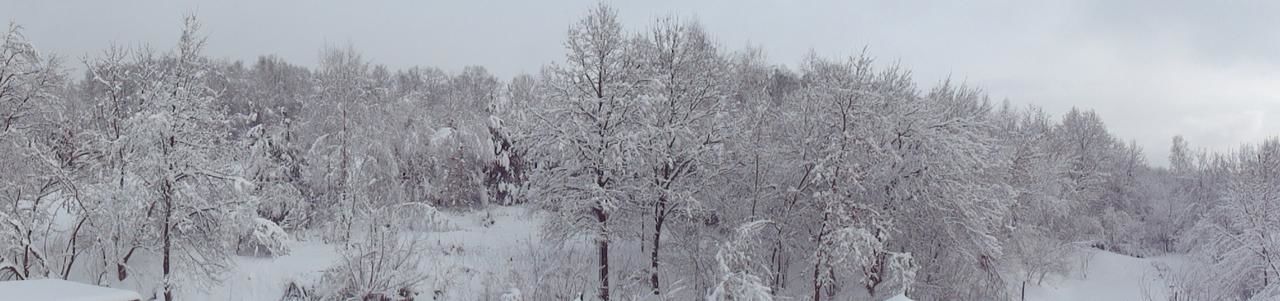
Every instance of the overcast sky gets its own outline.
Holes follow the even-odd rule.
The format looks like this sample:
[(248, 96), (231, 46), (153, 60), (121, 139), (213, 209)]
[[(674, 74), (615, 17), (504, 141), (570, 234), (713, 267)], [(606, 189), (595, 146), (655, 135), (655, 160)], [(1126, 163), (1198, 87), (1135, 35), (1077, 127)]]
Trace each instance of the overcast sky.
[[(1036, 104), (1058, 117), (1073, 106), (1096, 109), (1119, 137), (1138, 141), (1154, 164), (1165, 165), (1171, 136), (1182, 133), (1194, 145), (1218, 151), (1280, 133), (1280, 8), (1280, 2), (1213, 1), (805, 1), (673, 1), (614, 2), (629, 30), (640, 30), (658, 15), (694, 16), (730, 50), (754, 44), (764, 49), (773, 62), (795, 65), (810, 49), (827, 56), (850, 56), (865, 47), (883, 63), (898, 62), (912, 69), (926, 87), (948, 76), (985, 89), (996, 100), (1008, 98), (1016, 104)], [(314, 65), (322, 46), (352, 44), (374, 62), (394, 67), (421, 65), (457, 70), (466, 65), (483, 65), (501, 77), (536, 72), (543, 64), (561, 59), (566, 29), (596, 3), (592, 0), (554, 1), (214, 1), (0, 1), (0, 18), (18, 22), (37, 47), (75, 60), (98, 52), (114, 42), (123, 45), (149, 44), (163, 50), (176, 42), (183, 14), (194, 13), (203, 21), (209, 38), (208, 55), (248, 60), (264, 54), (275, 54), (304, 65)]]

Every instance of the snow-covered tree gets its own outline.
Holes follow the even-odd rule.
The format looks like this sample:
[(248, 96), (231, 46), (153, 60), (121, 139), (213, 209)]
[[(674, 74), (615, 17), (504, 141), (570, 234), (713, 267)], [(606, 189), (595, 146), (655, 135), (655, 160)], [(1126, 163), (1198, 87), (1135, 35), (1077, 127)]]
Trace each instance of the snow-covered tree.
[[(28, 41), (17, 24), (10, 24), (0, 45), (0, 154), (0, 169), (5, 170), (0, 175), (0, 268), (0, 279), (18, 279), (54, 277), (67, 277), (68, 269), (80, 253), (75, 238), (81, 227), (67, 223), (82, 224), (82, 219), (59, 223), (60, 216), (76, 203), (70, 197), (78, 180), (76, 172), (86, 157), (76, 111), (65, 102), (59, 92), (65, 82), (58, 60), (54, 57), (43, 55)], [(63, 242), (71, 248), (63, 248)]]
[(502, 95), (489, 105), (489, 130), (491, 147), (493, 158), (486, 168), (486, 181), (491, 199), (500, 204), (512, 204), (526, 202), (523, 192), (528, 180), (528, 171), (535, 164), (530, 160), (532, 146), (538, 142), (533, 138), (537, 130), (537, 120), (539, 108), (545, 108), (545, 96), (539, 85), (540, 80), (531, 75), (524, 74), (513, 77), (503, 91)]
[(252, 193), (257, 197), (257, 215), (278, 225), (293, 228), (300, 228), (306, 220), (307, 208), (303, 198), (301, 171), (305, 162), (302, 151), (297, 144), (291, 119), (285, 121), (283, 125), (261, 124), (250, 129), (244, 136), (242, 145), (247, 151), (244, 161), (244, 175), (257, 185)]
[(252, 184), (238, 176), (235, 162), (237, 153), (226, 138), (227, 117), (213, 102), (217, 94), (206, 85), (206, 77), (210, 75), (209, 60), (201, 55), (205, 39), (199, 35), (200, 24), (192, 17), (187, 17), (177, 48), (161, 60), (149, 62), (146, 68), (154, 68), (159, 77), (140, 86), (140, 110), (125, 121), (129, 130), (127, 143), (136, 151), (127, 159), (132, 162), (126, 172), (132, 174), (125, 184), (146, 187), (132, 191), (131, 201), (143, 203), (133, 208), (146, 213), (141, 220), (126, 220), (118, 222), (149, 224), (153, 233), (148, 234), (158, 246), (146, 246), (160, 256), (164, 299), (171, 300), (180, 278), (197, 280), (196, 284), (216, 279), (227, 267), (234, 248), (235, 224), (242, 219), (247, 199), (238, 193), (232, 193)]
[[(788, 117), (797, 121), (798, 130), (816, 133), (811, 137), (796, 137), (803, 140), (792, 143), (796, 145), (808, 145), (804, 150), (809, 158), (798, 160), (805, 172), (802, 182), (811, 189), (793, 189), (792, 196), (806, 203), (804, 218), (812, 221), (800, 226), (809, 237), (810, 255), (807, 259), (812, 268), (808, 271), (812, 289), (811, 300), (834, 299), (840, 290), (837, 273), (852, 273), (870, 265), (871, 260), (882, 251), (889, 234), (884, 227), (888, 221), (872, 203), (873, 194), (887, 191), (864, 185), (864, 181), (875, 181), (888, 166), (889, 153), (879, 151), (879, 141), (873, 140), (879, 131), (888, 130), (885, 123), (898, 116), (876, 116), (889, 112), (876, 109), (900, 109), (900, 97), (912, 93), (909, 86), (893, 87), (894, 74), (885, 73), (890, 82), (878, 82), (870, 57), (863, 56), (841, 61), (810, 57), (804, 66), (804, 87), (795, 97), (801, 110)], [(868, 277), (853, 277), (859, 283)]]
[(0, 132), (8, 132), (19, 129), (25, 124), (32, 124), (23, 120), (32, 117), (41, 102), (48, 101), (54, 92), (62, 83), (57, 58), (41, 55), (22, 33), (22, 28), (15, 23), (11, 23), (4, 34), (4, 39), (0, 47), (0, 74)]
[(1003, 177), (1012, 190), (1013, 199), (1004, 223), (1008, 226), (1002, 232), (1006, 261), (1020, 271), (1021, 291), (1025, 291), (1027, 283), (1038, 284), (1049, 274), (1065, 272), (1068, 264), (1069, 241), (1074, 238), (1064, 229), (1070, 229), (1072, 201), (1061, 198), (1065, 182), (1061, 175), (1066, 166), (1063, 154), (1055, 149), (1052, 145), (1054, 121), (1040, 108), (1014, 109), (1006, 102), (1004, 106), (996, 115), (1004, 158), (1007, 163), (1007, 175)]
[[(793, 124), (784, 122), (783, 116), (793, 116), (787, 108), (780, 105), (798, 86), (787, 86), (795, 76), (781, 67), (769, 65), (761, 51), (747, 50), (734, 55), (731, 64), (731, 102), (725, 107), (731, 118), (731, 137), (725, 139), (725, 149), (730, 153), (726, 156), (734, 161), (731, 168), (726, 173), (722, 199), (739, 201), (744, 203), (728, 201), (715, 207), (728, 221), (740, 216), (747, 220), (773, 218), (780, 222), (768, 224), (760, 234), (767, 243), (761, 252), (769, 255), (763, 257), (767, 262), (769, 274), (763, 276), (775, 295), (781, 293), (787, 286), (792, 259), (790, 250), (797, 245), (792, 240), (799, 236), (788, 232), (792, 227), (786, 227), (795, 206), (794, 198), (800, 196), (799, 189), (807, 185), (804, 176), (807, 160), (793, 161), (791, 155), (813, 153), (805, 151), (798, 152), (789, 147), (808, 145), (791, 143), (809, 141), (815, 133), (812, 127), (789, 128)], [(786, 140), (793, 137), (800, 139)]]
[(650, 247), (650, 285), (655, 295), (660, 295), (660, 262), (663, 228), (673, 216), (703, 209), (697, 200), (720, 172), (719, 156), (724, 138), (729, 134), (724, 122), (725, 117), (723, 103), (727, 93), (724, 77), (727, 67), (713, 42), (696, 22), (679, 20), (672, 17), (658, 20), (640, 46), (647, 82), (639, 117), (641, 142), (638, 151), (650, 168), (641, 172), (650, 178), (645, 196), (639, 197), (640, 207), (652, 221), (652, 239)]
[(316, 226), (325, 228), (328, 240), (344, 240), (349, 236), (357, 208), (368, 204), (368, 196), (359, 191), (369, 180), (360, 177), (367, 148), (372, 148), (373, 137), (364, 134), (367, 128), (364, 122), (375, 108), (376, 89), (369, 75), (369, 64), (351, 46), (343, 49), (327, 48), (321, 53), (321, 64), (317, 74), (314, 101), (311, 105), (304, 107), (305, 123), (303, 137), (309, 144), (307, 156), (310, 162), (306, 177), (312, 193), (308, 220)]
[[(478, 65), (448, 71), (432, 67), (390, 68), (371, 63), (351, 47), (324, 49), (314, 70), (268, 55), (250, 63), (205, 58), (197, 24), (189, 18), (177, 49), (170, 53), (115, 47), (85, 61), (84, 79), (66, 84), (55, 59), (41, 54), (11, 25), (0, 51), (0, 192), (0, 280), (52, 277), (159, 290), (169, 300), (177, 291), (215, 281), (234, 255), (256, 256), (286, 253), (285, 240), (318, 232), (327, 243), (340, 244), (341, 261), (322, 278), (333, 297), (364, 298), (408, 294), (426, 275), (416, 266), (430, 254), (412, 234), (425, 229), (437, 205), (464, 211), (531, 201), (547, 218), (543, 235), (562, 244), (531, 252), (556, 253), (592, 244), (596, 263), (537, 272), (539, 287), (562, 286), (549, 291), (523, 290), (538, 298), (591, 295), (581, 288), (598, 283), (598, 300), (636, 293), (640, 298), (732, 300), (846, 300), (906, 296), (927, 300), (1012, 299), (1019, 289), (1064, 272), (1076, 244), (1134, 255), (1191, 251), (1197, 273), (1178, 274), (1176, 290), (1195, 296), (1262, 299), (1280, 291), (1280, 270), (1275, 269), (1274, 168), (1280, 165), (1280, 143), (1273, 139), (1224, 154), (1196, 150), (1176, 136), (1167, 168), (1149, 166), (1140, 147), (1111, 133), (1097, 112), (1075, 108), (1056, 118), (1037, 108), (994, 108), (981, 91), (944, 81), (923, 90), (908, 69), (878, 65), (866, 54), (843, 60), (809, 56), (792, 68), (770, 61), (758, 47), (727, 54), (694, 19), (665, 18), (639, 34), (626, 33), (616, 12), (601, 4), (568, 29), (565, 58), (534, 75), (515, 76), (507, 83)], [(578, 253), (565, 252), (535, 269), (561, 264)]]
[(1153, 202), (1151, 226), (1156, 243), (1166, 252), (1185, 251), (1185, 245), (1180, 243), (1184, 235), (1201, 217), (1204, 210), (1215, 204), (1223, 186), (1221, 182), (1227, 178), (1210, 168), (1211, 162), (1204, 152), (1192, 149), (1189, 142), (1181, 136), (1175, 136), (1172, 140), (1169, 158), (1170, 165), (1164, 177), (1163, 198), (1158, 198)]
[(1245, 145), (1230, 155), (1227, 162), (1227, 179), (1221, 199), (1209, 208), (1203, 217), (1189, 232), (1189, 240), (1196, 244), (1192, 254), (1198, 254), (1216, 272), (1211, 274), (1223, 276), (1205, 280), (1225, 293), (1248, 299), (1261, 292), (1275, 290), (1280, 281), (1280, 257), (1276, 254), (1279, 247), (1275, 235), (1280, 229), (1280, 145), (1280, 139), (1270, 138), (1257, 145)]
[(1005, 217), (1012, 196), (1001, 175), (1006, 167), (998, 158), (1000, 150), (995, 143), (995, 127), (990, 119), (992, 107), (981, 91), (944, 82), (923, 96), (926, 112), (914, 127), (899, 128), (891, 139), (909, 141), (904, 143), (893, 143), (902, 159), (894, 165), (907, 166), (893, 175), (901, 179), (897, 187), (904, 190), (902, 195), (891, 197), (895, 227), (890, 249), (899, 249), (911, 253), (918, 261), (917, 282), (907, 296), (928, 299), (999, 299), (1005, 297), (1005, 282), (998, 270), (1003, 250), (995, 234)]
[(638, 185), (636, 156), (638, 120), (641, 109), (640, 99), (641, 62), (635, 53), (634, 42), (626, 36), (614, 10), (602, 3), (571, 28), (565, 46), (569, 52), (563, 65), (557, 64), (549, 68), (545, 84), (549, 92), (548, 108), (539, 118), (538, 124), (548, 139), (542, 147), (554, 149), (541, 154), (559, 154), (552, 162), (556, 165), (537, 168), (529, 176), (538, 191), (534, 193), (552, 214), (552, 234), (566, 235), (589, 234), (594, 242), (599, 264), (599, 282), (598, 299), (610, 300), (609, 245), (613, 237), (611, 217), (634, 196)]
[(144, 202), (130, 200), (145, 188), (135, 184), (135, 178), (130, 170), (137, 147), (130, 143), (133, 124), (128, 121), (142, 108), (141, 96), (143, 84), (156, 77), (154, 72), (160, 68), (145, 68), (154, 59), (151, 52), (144, 50), (135, 52), (119, 47), (112, 47), (95, 58), (85, 60), (87, 72), (84, 81), (80, 84), (85, 102), (93, 109), (89, 119), (95, 132), (97, 151), (92, 167), (92, 175), (82, 189), (86, 200), (83, 215), (88, 216), (94, 250), (101, 259), (92, 277), (95, 283), (103, 283), (110, 279), (123, 282), (128, 276), (130, 259), (152, 239), (145, 234), (150, 233), (150, 224), (146, 223), (133, 227), (127, 221), (140, 221), (144, 219), (145, 211)]
[(705, 299), (709, 301), (726, 301), (731, 300), (754, 301), (774, 301), (774, 294), (763, 276), (768, 273), (768, 267), (754, 256), (760, 243), (758, 233), (768, 221), (752, 221), (739, 226), (736, 233), (729, 241), (722, 243), (716, 255), (720, 277), (717, 283)]

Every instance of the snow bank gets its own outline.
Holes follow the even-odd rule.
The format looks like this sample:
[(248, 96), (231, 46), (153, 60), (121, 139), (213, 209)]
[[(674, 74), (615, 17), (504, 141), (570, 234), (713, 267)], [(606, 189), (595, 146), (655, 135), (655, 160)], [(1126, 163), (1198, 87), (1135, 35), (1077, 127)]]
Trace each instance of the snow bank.
[(6, 300), (36, 300), (59, 301), (126, 301), (141, 300), (140, 294), (130, 291), (103, 287), (63, 280), (49, 279), (41, 279), (37, 280), (13, 281), (0, 281), (0, 297)]

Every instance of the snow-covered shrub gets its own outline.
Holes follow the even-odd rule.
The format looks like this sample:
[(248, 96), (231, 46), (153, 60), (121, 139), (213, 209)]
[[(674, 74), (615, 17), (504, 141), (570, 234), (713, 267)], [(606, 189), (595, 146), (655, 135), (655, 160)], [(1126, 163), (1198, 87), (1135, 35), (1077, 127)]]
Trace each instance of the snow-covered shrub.
[(259, 188), (256, 194), (260, 195), (256, 210), (258, 215), (275, 223), (283, 228), (294, 229), (300, 229), (305, 220), (307, 212), (307, 205), (303, 200), (300, 190), (294, 187), (282, 185), (271, 185), (271, 186)]
[(509, 283), (521, 289), (521, 293), (525, 300), (570, 300), (582, 296), (593, 288), (594, 283), (592, 277), (596, 271), (593, 261), (581, 259), (594, 254), (584, 252), (575, 246), (564, 244), (560, 244), (549, 246), (536, 243), (530, 241), (526, 246), (520, 248), (522, 255), (511, 258), (510, 278)]
[(319, 287), (329, 298), (346, 299), (379, 300), (411, 300), (417, 293), (417, 286), (430, 277), (421, 267), (426, 253), (421, 251), (425, 248), (424, 238), (402, 230), (401, 226), (389, 223), (379, 223), (380, 217), (396, 207), (389, 207), (370, 215), (367, 219), (372, 222), (359, 226), (364, 231), (353, 233), (352, 241), (340, 250), (340, 258), (336, 265), (325, 271)]
[(522, 301), (524, 300), (520, 290), (516, 288), (512, 288), (507, 292), (500, 296), (500, 301)]
[[(1013, 239), (1006, 243), (1007, 250), (1006, 254), (1008, 261), (1021, 271), (1023, 279), (1019, 279), (1034, 284), (1040, 284), (1047, 275), (1067, 272), (1069, 268), (1070, 251), (1076, 248), (1052, 237), (1047, 234), (1033, 229), (1021, 228), (1013, 233)], [(1094, 250), (1081, 250), (1090, 253)]]
[(479, 216), (479, 223), (484, 227), (489, 227), (495, 225), (499, 216), (495, 216), (494, 212), (491, 210), (485, 210), (484, 214)]
[(291, 140), (286, 138), (291, 135), (288, 127), (258, 125), (248, 130), (245, 139), (249, 151), (244, 172), (257, 184), (252, 193), (258, 198), (257, 209), (258, 215), (267, 219), (278, 225), (292, 229), (300, 227), (307, 215), (307, 206), (298, 185), (301, 180), (301, 170), (303, 163), (302, 153)]
[(245, 234), (241, 235), (237, 243), (237, 255), (245, 256), (266, 257), (273, 257), (285, 255), (289, 253), (288, 243), (290, 239), (289, 235), (276, 223), (261, 217), (257, 217), (252, 219), (248, 229)]
[(499, 204), (506, 205), (511, 205), (523, 200), (516, 197), (525, 180), (525, 169), (524, 152), (515, 146), (508, 129), (506, 129), (504, 121), (499, 116), (490, 116), (488, 127), (491, 142), (493, 159), (485, 167), (485, 184), (488, 189), (489, 198)]
[(315, 289), (301, 284), (295, 281), (290, 281), (286, 284), (283, 295), (280, 297), (280, 301), (315, 301), (322, 300), (323, 296), (319, 296), (314, 294)]
[(755, 234), (767, 221), (755, 221), (740, 226), (735, 237), (722, 245), (716, 256), (721, 276), (718, 282), (706, 298), (709, 301), (743, 300), (748, 301), (773, 301), (773, 296), (769, 284), (759, 275), (766, 275), (767, 268), (764, 263), (757, 262), (756, 258), (751, 255), (751, 248), (755, 241)]
[(916, 274), (919, 269), (910, 253), (892, 252), (885, 252), (887, 258), (886, 263), (885, 275), (880, 286), (887, 289), (878, 291), (887, 292), (896, 295), (903, 295), (907, 294), (910, 288), (914, 284)]
[[(1228, 297), (1232, 291), (1243, 292), (1237, 287), (1233, 287), (1233, 278), (1229, 275), (1223, 275), (1211, 265), (1195, 261), (1191, 261), (1181, 268), (1169, 270), (1163, 278), (1168, 285), (1168, 289), (1165, 293), (1167, 300), (1151, 300), (1155, 301), (1184, 301), (1233, 299)], [(1242, 300), (1246, 298), (1243, 296), (1236, 296)]]
[(1108, 209), (1104, 211), (1100, 220), (1106, 232), (1106, 248), (1110, 251), (1122, 254), (1141, 257), (1147, 254), (1140, 248), (1142, 224), (1129, 214), (1125, 212), (1112, 209)]
[(442, 214), (434, 207), (425, 203), (407, 203), (393, 206), (395, 209), (391, 210), (392, 217), (385, 222), (394, 223), (405, 230), (431, 232), (439, 232), (456, 230), (459, 227), (449, 219), (446, 215)]
[(489, 156), (485, 152), (486, 146), (470, 128), (457, 129), (446, 127), (437, 130), (434, 136), (430, 140), (432, 150), (431, 154), (432, 174), (430, 180), (434, 189), (432, 197), (435, 205), (442, 207), (476, 207), (488, 202), (488, 196), (484, 181), (483, 171)]

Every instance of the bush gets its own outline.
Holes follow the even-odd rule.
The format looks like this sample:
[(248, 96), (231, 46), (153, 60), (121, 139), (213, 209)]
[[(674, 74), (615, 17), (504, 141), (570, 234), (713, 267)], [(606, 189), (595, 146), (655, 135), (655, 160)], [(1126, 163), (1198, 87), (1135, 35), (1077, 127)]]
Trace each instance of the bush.
[(385, 222), (392, 223), (405, 230), (425, 232), (440, 232), (457, 230), (459, 227), (434, 207), (424, 203), (407, 203), (393, 206), (391, 211), (392, 216), (390, 220), (385, 220)]
[[(353, 242), (345, 246), (340, 252), (341, 258), (335, 266), (325, 271), (321, 281), (321, 289), (327, 291), (327, 295), (337, 299), (376, 300), (412, 300), (417, 294), (417, 286), (430, 277), (420, 269), (424, 258), (424, 239), (418, 235), (402, 232), (402, 226), (395, 223), (384, 223), (388, 218), (379, 218), (394, 210), (380, 210), (379, 214), (372, 214), (369, 224), (360, 226), (366, 231), (353, 234)], [(393, 206), (387, 209), (399, 208)]]
[(722, 244), (715, 257), (719, 267), (720, 275), (718, 282), (705, 299), (712, 301), (745, 300), (752, 301), (773, 301), (773, 293), (769, 285), (760, 275), (766, 275), (767, 267), (751, 254), (751, 248), (758, 243), (755, 239), (760, 228), (768, 222), (757, 221), (743, 224), (738, 229), (734, 238)]
[(311, 295), (314, 289), (302, 285), (295, 281), (291, 281), (285, 286), (285, 291), (280, 300), (283, 301), (304, 301), (321, 300), (320, 296)]
[(260, 217), (253, 219), (249, 230), (239, 238), (237, 245), (237, 255), (245, 256), (264, 257), (273, 257), (287, 255), (289, 252), (288, 242), (290, 238), (286, 232), (278, 225), (274, 222)]
[[(1046, 276), (1053, 274), (1065, 274), (1070, 270), (1068, 260), (1074, 247), (1057, 239), (1042, 231), (1028, 227), (1024, 227), (1015, 230), (1013, 234), (1014, 238), (1007, 243), (1006, 250), (1006, 259), (1020, 269), (1019, 280), (1037, 285), (1041, 284)], [(1090, 254), (1091, 250), (1082, 250), (1082, 251)]]

